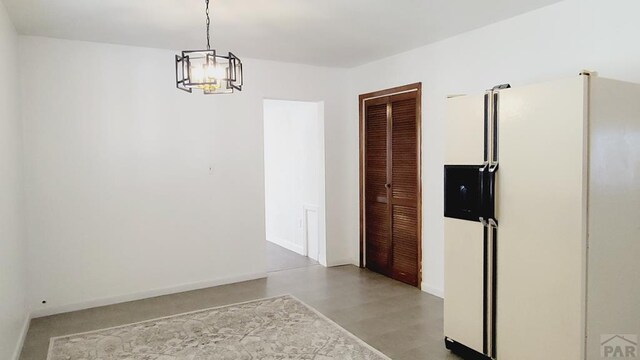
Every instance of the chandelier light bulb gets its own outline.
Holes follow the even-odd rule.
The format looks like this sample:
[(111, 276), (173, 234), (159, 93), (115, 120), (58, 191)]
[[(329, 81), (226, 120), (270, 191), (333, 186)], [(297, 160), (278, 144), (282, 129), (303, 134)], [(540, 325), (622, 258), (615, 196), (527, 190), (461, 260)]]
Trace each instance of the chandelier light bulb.
[(205, 82), (205, 80), (204, 76), (205, 72), (202, 66), (192, 66), (191, 69), (191, 79), (190, 79), (192, 83), (201, 83)]
[(211, 64), (206, 67), (206, 75), (208, 79), (215, 80), (222, 80), (226, 78), (226, 71), (224, 67), (220, 65), (215, 65)]

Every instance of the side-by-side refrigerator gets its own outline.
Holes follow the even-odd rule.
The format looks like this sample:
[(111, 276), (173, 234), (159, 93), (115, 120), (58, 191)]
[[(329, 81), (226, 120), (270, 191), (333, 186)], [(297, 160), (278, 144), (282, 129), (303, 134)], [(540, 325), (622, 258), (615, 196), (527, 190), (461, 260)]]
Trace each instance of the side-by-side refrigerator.
[(600, 359), (614, 344), (629, 352), (640, 336), (640, 146), (640, 85), (606, 79), (584, 73), (571, 78), (527, 86), (498, 85), (482, 94), (447, 98), (445, 165), (445, 259), (444, 326), (446, 347), (466, 359), (533, 360), (561, 360)]

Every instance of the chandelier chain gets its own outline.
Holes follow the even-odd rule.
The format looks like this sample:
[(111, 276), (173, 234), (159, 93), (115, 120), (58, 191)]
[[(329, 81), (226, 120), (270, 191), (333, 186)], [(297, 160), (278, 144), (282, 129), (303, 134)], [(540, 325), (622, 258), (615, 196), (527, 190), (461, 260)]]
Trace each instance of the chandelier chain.
[(210, 24), (209, 5), (210, 0), (206, 0), (206, 21), (207, 41), (207, 50), (210, 50)]

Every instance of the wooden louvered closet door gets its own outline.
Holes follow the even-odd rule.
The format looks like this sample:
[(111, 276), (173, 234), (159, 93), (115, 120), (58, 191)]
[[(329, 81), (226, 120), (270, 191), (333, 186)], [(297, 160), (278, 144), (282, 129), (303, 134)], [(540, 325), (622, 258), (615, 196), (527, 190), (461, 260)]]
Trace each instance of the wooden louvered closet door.
[(370, 269), (411, 285), (418, 286), (420, 280), (419, 193), (420, 172), (419, 167), (419, 109), (417, 92), (401, 94), (373, 99), (365, 102), (364, 143), (364, 185), (365, 249), (366, 267)]
[(389, 269), (391, 245), (389, 197), (387, 181), (388, 175), (388, 121), (388, 105), (387, 98), (369, 101), (366, 112), (366, 183), (365, 192), (366, 240), (366, 264), (369, 269), (386, 275), (390, 275)]

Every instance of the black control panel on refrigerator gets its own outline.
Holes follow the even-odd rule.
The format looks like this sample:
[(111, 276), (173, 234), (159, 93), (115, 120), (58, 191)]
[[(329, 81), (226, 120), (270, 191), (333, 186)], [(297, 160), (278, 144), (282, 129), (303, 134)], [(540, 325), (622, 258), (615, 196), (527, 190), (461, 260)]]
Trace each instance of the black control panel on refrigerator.
[(446, 217), (474, 221), (479, 221), (481, 206), (482, 182), (481, 172), (482, 166), (478, 165), (445, 165), (444, 172), (444, 216)]

